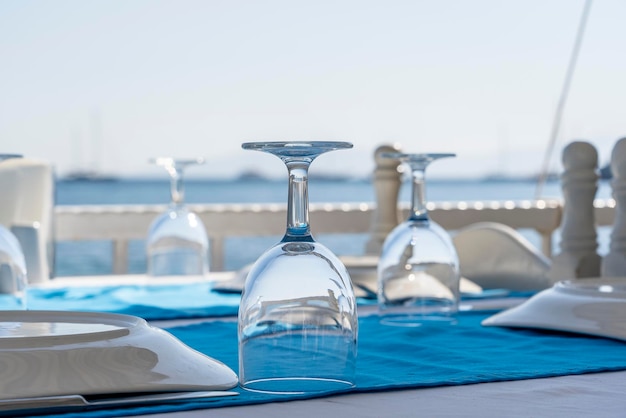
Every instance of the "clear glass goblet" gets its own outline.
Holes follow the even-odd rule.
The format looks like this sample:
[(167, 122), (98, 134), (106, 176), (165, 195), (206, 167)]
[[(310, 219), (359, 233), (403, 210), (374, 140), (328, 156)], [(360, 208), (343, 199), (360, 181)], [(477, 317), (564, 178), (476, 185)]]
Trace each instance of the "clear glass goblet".
[(209, 270), (208, 251), (209, 245), (205, 227), (200, 218), (186, 207), (184, 203), (183, 172), (186, 166), (205, 163), (203, 159), (187, 159), (157, 158), (150, 161), (164, 167), (170, 176), (171, 184), (171, 202), (168, 210), (153, 221), (149, 229), (146, 245), (147, 251), (147, 273), (151, 276), (192, 275), (205, 275)]
[[(19, 241), (11, 231), (4, 226), (0, 225), (0, 310), (21, 310), (26, 309), (26, 298), (27, 276), (25, 257)], [(0, 162), (13, 158), (23, 158), (18, 154), (0, 154)]]
[(263, 151), (277, 156), (286, 164), (289, 175), (288, 211), (286, 232), (282, 240), (263, 254), (254, 264), (246, 279), (239, 310), (238, 325), (239, 357), (239, 381), (244, 389), (269, 393), (307, 393), (340, 390), (353, 387), (357, 350), (357, 334), (358, 328), (356, 302), (349, 274), (340, 260), (327, 248), (313, 239), (310, 232), (308, 202), (308, 168), (312, 161), (322, 153), (334, 150), (351, 148), (352, 144), (344, 142), (304, 142), (275, 142), (243, 143), (243, 149)]
[(411, 210), (408, 219), (392, 230), (384, 242), (378, 266), (378, 304), (381, 322), (392, 325), (413, 326), (441, 323), (454, 323), (459, 301), (460, 274), (458, 256), (449, 234), (441, 227), (429, 218), (426, 206), (425, 185), (425, 169), (432, 162), (441, 158), (452, 157), (456, 154), (421, 154), (383, 153), (384, 157), (398, 159), (410, 167), (412, 178), (412, 195)]

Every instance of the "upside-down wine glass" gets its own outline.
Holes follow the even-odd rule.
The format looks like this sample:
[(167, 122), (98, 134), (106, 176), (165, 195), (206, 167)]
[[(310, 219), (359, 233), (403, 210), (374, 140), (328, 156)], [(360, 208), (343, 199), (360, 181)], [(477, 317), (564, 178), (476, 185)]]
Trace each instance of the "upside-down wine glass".
[(426, 207), (425, 184), (425, 169), (432, 162), (441, 158), (452, 157), (456, 154), (420, 154), (384, 153), (382, 157), (398, 159), (410, 167), (412, 178), (412, 193), (411, 210), (408, 219), (393, 229), (384, 242), (378, 266), (378, 303), (381, 322), (392, 325), (413, 326), (453, 323), (458, 309), (460, 274), (458, 257), (454, 246), (448, 233), (441, 227), (430, 219)]
[[(26, 309), (26, 298), (27, 276), (25, 257), (19, 241), (9, 229), (0, 224), (0, 310), (21, 310)], [(13, 158), (23, 158), (18, 154), (0, 154), (0, 162)]]
[(312, 161), (323, 152), (351, 148), (352, 144), (344, 142), (303, 141), (299, 142), (273, 142), (243, 143), (243, 149), (268, 152), (280, 158), (288, 166), (289, 184), (286, 232), (281, 241), (269, 249), (255, 262), (246, 279), (238, 315), (239, 367), (240, 384), (244, 389), (268, 393), (306, 393), (341, 390), (354, 386), (358, 327), (355, 297), (349, 275), (344, 265), (329, 249), (314, 240), (310, 233), (308, 202), (308, 168)]
[(199, 217), (184, 205), (183, 173), (186, 166), (205, 163), (203, 158), (189, 159), (155, 158), (150, 162), (164, 167), (170, 176), (171, 201), (168, 210), (153, 221), (149, 229), (147, 240), (147, 271), (149, 276), (197, 275), (202, 276), (206, 274), (209, 268), (208, 255), (208, 239), (204, 225)]

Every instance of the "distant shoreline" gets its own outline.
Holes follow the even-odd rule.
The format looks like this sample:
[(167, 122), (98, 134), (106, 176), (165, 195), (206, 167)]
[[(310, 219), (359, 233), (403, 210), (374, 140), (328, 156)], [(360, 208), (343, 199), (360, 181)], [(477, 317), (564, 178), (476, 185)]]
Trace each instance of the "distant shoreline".
[[(86, 177), (60, 176), (55, 180), (60, 183), (92, 183), (111, 182), (164, 183), (170, 182), (168, 178), (161, 176), (148, 177), (144, 176), (109, 176)], [(485, 176), (483, 177), (461, 177), (457, 178), (449, 177), (433, 177), (427, 179), (428, 183), (513, 183), (536, 183), (538, 178), (530, 176)], [(280, 177), (186, 177), (184, 182), (189, 183), (213, 182), (211, 183), (230, 183), (285, 182), (287, 179)], [(369, 177), (320, 176), (312, 175), (308, 179), (317, 182), (350, 183), (360, 183), (365, 182), (369, 183), (373, 180)], [(560, 181), (557, 176), (549, 176), (546, 181), (551, 183)]]

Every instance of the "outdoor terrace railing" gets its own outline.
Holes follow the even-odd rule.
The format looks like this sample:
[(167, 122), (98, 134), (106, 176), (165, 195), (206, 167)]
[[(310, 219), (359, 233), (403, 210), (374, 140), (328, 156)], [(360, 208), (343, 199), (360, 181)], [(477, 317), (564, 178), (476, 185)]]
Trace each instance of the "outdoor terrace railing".
[[(564, 149), (563, 160), (565, 169), (560, 178), (564, 199), (548, 200), (450, 202), (435, 202), (428, 205), (432, 219), (451, 232), (478, 222), (497, 222), (518, 230), (534, 230), (540, 237), (540, 249), (547, 257), (552, 257), (553, 239), (559, 229), (570, 254), (567, 269), (575, 268), (580, 259), (596, 254), (594, 227), (614, 226), (612, 240), (618, 243), (612, 251), (621, 260), (626, 252), (619, 243), (626, 240), (626, 216), (622, 211), (616, 212), (616, 201), (612, 199), (594, 199), (598, 187), (597, 152), (589, 143), (573, 142)], [(26, 251), (30, 281), (39, 282), (49, 279), (48, 266), (53, 257), (51, 241), (112, 241), (113, 274), (128, 272), (130, 242), (145, 239), (150, 223), (166, 209), (165, 205), (53, 206), (53, 186), (51, 164), (44, 162), (25, 161), (39, 169), (35, 175), (10, 175), (11, 164), (6, 163), (3, 187), (13, 193), (0, 213), (3, 224), (16, 232)], [(397, 150), (393, 145), (382, 145), (373, 153), (376, 164), (372, 177), (375, 198), (373, 202), (355, 203), (313, 203), (309, 205), (311, 225), (316, 234), (367, 234), (369, 238), (362, 252), (366, 255), (377, 255), (385, 237), (399, 221), (406, 219), (409, 207), (398, 203), (398, 194), (403, 177), (397, 160), (382, 158), (382, 153)], [(246, 237), (280, 236), (286, 229), (286, 204), (197, 204), (188, 206), (202, 218), (211, 242), (211, 270), (223, 270), (225, 265), (225, 240), (229, 238)], [(618, 142), (612, 156), (611, 170), (626, 166), (626, 137)], [(624, 200), (626, 174), (622, 173), (612, 181), (613, 195)], [(19, 190), (30, 191), (20, 195)], [(20, 166), (13, 169), (27, 170)]]
[[(56, 241), (109, 240), (113, 242), (113, 272), (118, 275), (127, 272), (129, 241), (145, 239), (151, 221), (166, 209), (164, 205), (109, 205), (105, 206), (55, 206), (54, 227)], [(453, 231), (478, 222), (498, 222), (516, 229), (528, 229), (536, 231), (541, 237), (541, 251), (548, 256), (552, 256), (553, 236), (561, 224), (563, 209), (562, 200), (537, 200), (533, 201), (517, 201), (436, 202), (428, 205), (432, 219), (448, 230)], [(203, 205), (189, 205), (190, 209), (198, 214), (204, 223), (211, 241), (210, 254), (212, 270), (220, 271), (224, 268), (224, 239), (232, 237), (257, 236), (272, 236), (281, 235), (285, 228), (286, 218), (286, 204), (207, 204)], [(311, 203), (310, 208), (310, 220), (317, 234), (370, 234), (373, 239), (379, 239), (374, 232), (376, 203)], [(614, 216), (615, 200), (595, 200), (595, 219), (598, 226), (612, 226)], [(406, 218), (409, 207), (401, 205), (398, 211), (398, 220)]]

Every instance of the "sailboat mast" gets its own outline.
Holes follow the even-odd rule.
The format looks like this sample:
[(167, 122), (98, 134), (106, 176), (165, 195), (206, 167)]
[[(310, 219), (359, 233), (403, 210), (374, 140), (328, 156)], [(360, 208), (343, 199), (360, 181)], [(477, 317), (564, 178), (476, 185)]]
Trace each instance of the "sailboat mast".
[(101, 168), (100, 164), (102, 156), (101, 154), (102, 132), (102, 128), (100, 111), (96, 109), (91, 112), (91, 118), (90, 122), (91, 130), (91, 170), (95, 173), (100, 173)]
[(586, 25), (592, 4), (592, 0), (586, 0), (583, 8), (573, 48), (571, 54), (560, 96), (555, 112), (548, 144), (536, 187), (535, 198), (538, 199), (541, 197), (546, 180), (549, 173), (549, 166), (552, 155), (559, 132), (563, 113), (568, 96), (578, 57), (584, 36)]

